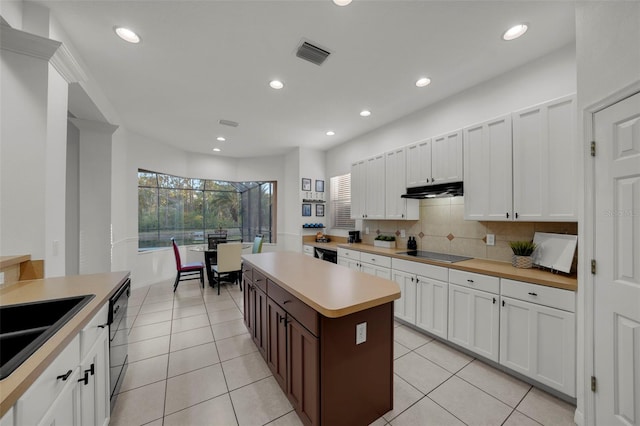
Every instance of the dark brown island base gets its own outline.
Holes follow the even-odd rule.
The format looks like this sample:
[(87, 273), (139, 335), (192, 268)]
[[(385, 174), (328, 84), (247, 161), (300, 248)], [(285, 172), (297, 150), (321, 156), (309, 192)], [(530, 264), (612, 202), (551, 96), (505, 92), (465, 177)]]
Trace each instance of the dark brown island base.
[(243, 255), (244, 321), (255, 343), (303, 423), (307, 425), (368, 425), (393, 408), (393, 334), (394, 324), (393, 301), (400, 297), (400, 288), (395, 282), (358, 272), (299, 253), (277, 252)]

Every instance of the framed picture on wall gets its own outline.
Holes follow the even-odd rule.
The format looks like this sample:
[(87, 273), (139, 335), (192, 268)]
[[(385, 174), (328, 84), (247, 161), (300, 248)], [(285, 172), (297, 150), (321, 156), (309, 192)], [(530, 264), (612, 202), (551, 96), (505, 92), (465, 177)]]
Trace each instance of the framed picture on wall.
[(315, 191), (318, 192), (324, 192), (324, 181), (322, 180), (316, 180), (315, 183)]
[(324, 215), (324, 204), (316, 204), (316, 216), (319, 217), (323, 217)]
[(303, 205), (302, 203), (302, 216), (311, 216), (311, 204), (304, 203)]
[(311, 191), (311, 179), (306, 178), (302, 178), (302, 191)]

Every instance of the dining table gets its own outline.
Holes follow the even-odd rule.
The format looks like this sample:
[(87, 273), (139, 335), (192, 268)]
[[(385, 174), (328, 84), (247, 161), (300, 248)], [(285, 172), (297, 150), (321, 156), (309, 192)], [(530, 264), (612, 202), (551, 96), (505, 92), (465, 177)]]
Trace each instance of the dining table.
[[(198, 245), (194, 246), (190, 246), (189, 249), (191, 251), (198, 252), (202, 252), (204, 256), (205, 265), (207, 277), (210, 286), (212, 286), (215, 280), (213, 276), (212, 266), (217, 264), (217, 248), (210, 248), (206, 245)], [(252, 247), (252, 244), (246, 243), (242, 243), (242, 249), (244, 250)], [(231, 243), (236, 242), (242, 242), (239, 240), (235, 241), (233, 240), (226, 241)]]

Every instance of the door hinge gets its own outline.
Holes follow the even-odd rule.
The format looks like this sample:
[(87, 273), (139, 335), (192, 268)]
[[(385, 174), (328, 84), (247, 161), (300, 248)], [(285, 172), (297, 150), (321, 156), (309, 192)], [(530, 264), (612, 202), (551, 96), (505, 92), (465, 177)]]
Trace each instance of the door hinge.
[(592, 141), (590, 145), (590, 153), (592, 157), (595, 157), (596, 153), (596, 142), (594, 141)]
[(592, 275), (595, 275), (596, 273), (597, 268), (596, 265), (596, 261), (597, 260), (593, 259), (591, 261), (591, 271)]
[(593, 376), (591, 376), (591, 391), (594, 392), (596, 391), (596, 378)]

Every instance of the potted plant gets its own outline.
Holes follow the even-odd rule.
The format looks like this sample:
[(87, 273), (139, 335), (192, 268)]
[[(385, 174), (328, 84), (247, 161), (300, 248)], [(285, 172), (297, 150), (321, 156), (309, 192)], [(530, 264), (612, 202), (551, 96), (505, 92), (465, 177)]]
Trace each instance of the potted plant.
[(509, 243), (513, 253), (512, 260), (512, 266), (519, 268), (532, 268), (532, 264), (533, 264), (531, 255), (532, 255), (536, 248), (536, 244), (531, 241), (513, 241)]
[(391, 248), (395, 248), (396, 244), (395, 240), (395, 236), (383, 235), (381, 234), (376, 237), (374, 241), (374, 246), (380, 247)]

